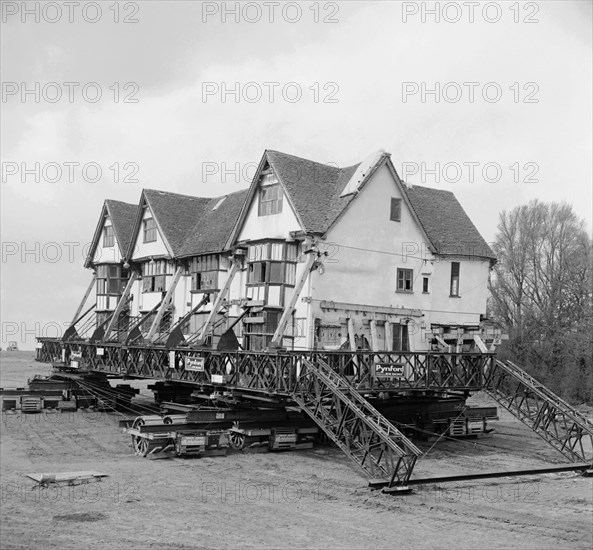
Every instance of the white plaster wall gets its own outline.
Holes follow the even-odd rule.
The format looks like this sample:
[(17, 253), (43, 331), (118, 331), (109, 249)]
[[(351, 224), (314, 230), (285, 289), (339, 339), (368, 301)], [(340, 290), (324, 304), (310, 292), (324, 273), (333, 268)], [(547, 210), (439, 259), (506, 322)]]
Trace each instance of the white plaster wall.
[(111, 221), (107, 215), (104, 221), (103, 227), (99, 236), (98, 243), (93, 258), (93, 264), (106, 263), (118, 263), (122, 261), (121, 255), (116, 235), (114, 234), (114, 247), (103, 247), (103, 236), (105, 227), (112, 225)]
[(255, 194), (249, 207), (248, 212), (238, 238), (239, 241), (247, 240), (270, 239), (284, 239), (289, 238), (290, 231), (298, 231), (302, 229), (293, 210), (288, 201), (286, 195), (284, 195), (282, 213), (258, 217), (259, 189)]
[[(168, 256), (169, 254), (165, 244), (157, 226), (156, 237), (156, 241), (145, 243), (143, 241), (144, 230), (143, 223), (141, 223), (135, 242), (135, 247), (131, 258), (134, 260), (155, 256)], [(146, 206), (143, 211), (143, 221), (153, 216), (149, 208)]]

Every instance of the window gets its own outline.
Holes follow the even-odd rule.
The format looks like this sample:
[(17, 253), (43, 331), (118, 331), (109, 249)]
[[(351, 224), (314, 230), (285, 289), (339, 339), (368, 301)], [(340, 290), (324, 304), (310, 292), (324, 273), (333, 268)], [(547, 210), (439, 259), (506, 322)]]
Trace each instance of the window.
[(429, 293), (429, 278), (427, 277), (423, 277), (423, 293)]
[(451, 262), (451, 277), (450, 292), (450, 296), (459, 297), (459, 284), (460, 266), (460, 262)]
[(156, 235), (156, 224), (154, 218), (149, 218), (144, 220), (144, 230), (143, 241), (144, 243), (153, 242), (157, 240)]
[(103, 239), (103, 246), (104, 248), (108, 248), (113, 247), (115, 243), (115, 239), (114, 235), (113, 226), (109, 225), (111, 226), (105, 226), (104, 228)]
[(390, 220), (393, 221), (400, 222), (401, 220), (401, 205), (402, 199), (392, 198), (391, 201)]
[(279, 184), (275, 184), (260, 188), (258, 216), (274, 215), (282, 212), (283, 196), (282, 191)]
[(97, 266), (97, 295), (120, 295), (124, 284), (124, 279), (122, 279), (121, 266), (116, 264), (105, 264)]
[(195, 291), (204, 290), (218, 290), (218, 272), (220, 265), (219, 256), (216, 254), (209, 254), (192, 259), (191, 267), (192, 275), (192, 285), (191, 290)]
[(409, 340), (408, 325), (404, 325), (394, 324), (392, 334), (393, 332), (393, 351), (410, 351)]
[(401, 269), (397, 268), (397, 292), (413, 292), (413, 270), (409, 269)]
[(158, 261), (153, 261), (142, 263), (142, 290), (144, 293), (153, 292), (162, 292), (166, 290), (166, 270), (167, 266), (165, 260), (160, 260)]

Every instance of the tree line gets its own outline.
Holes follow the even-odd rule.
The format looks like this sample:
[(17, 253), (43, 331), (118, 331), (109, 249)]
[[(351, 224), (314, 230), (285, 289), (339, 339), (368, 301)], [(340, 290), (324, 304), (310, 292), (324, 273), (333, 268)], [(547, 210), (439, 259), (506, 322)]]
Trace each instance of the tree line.
[(501, 213), (494, 248), (498, 260), (491, 275), (490, 286), (489, 314), (510, 337), (499, 347), (499, 358), (512, 360), (553, 391), (574, 404), (593, 403), (593, 243), (584, 221), (578, 218), (571, 206), (565, 203), (546, 203), (535, 200), (528, 204)]

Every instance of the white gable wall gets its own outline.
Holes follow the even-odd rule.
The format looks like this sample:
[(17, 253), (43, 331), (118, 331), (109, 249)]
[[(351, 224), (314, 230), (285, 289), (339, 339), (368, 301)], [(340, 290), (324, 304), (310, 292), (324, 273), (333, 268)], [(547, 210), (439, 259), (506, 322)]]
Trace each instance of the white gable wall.
[[(325, 247), (329, 254), (324, 263), (324, 273), (314, 271), (312, 291), (315, 300), (328, 300), (380, 306), (429, 309), (430, 305), (430, 294), (422, 294), (422, 271), (426, 266), (420, 258), (433, 259), (432, 254), (428, 253), (424, 237), (406, 204), (402, 201), (401, 222), (390, 221), (391, 198), (403, 198), (388, 168), (384, 164), (373, 175), (336, 224), (328, 232)], [(414, 284), (412, 293), (396, 293), (396, 271), (398, 267), (413, 270)]]
[(248, 212), (237, 240), (239, 241), (248, 240), (271, 239), (284, 239), (288, 238), (291, 231), (298, 231), (302, 229), (292, 208), (287, 198), (286, 194), (284, 194), (282, 212), (278, 214), (263, 216), (258, 216), (259, 192), (258, 188), (249, 207)]
[(157, 227), (156, 236), (156, 241), (148, 243), (143, 243), (144, 229), (144, 220), (148, 219), (153, 217), (152, 213), (146, 205), (143, 210), (143, 221), (140, 225), (137, 236), (136, 237), (134, 250), (131, 258), (134, 260), (151, 257), (168, 256), (169, 254), (163, 239)]
[(114, 246), (110, 247), (103, 247), (103, 239), (105, 227), (113, 225), (108, 215), (106, 216), (103, 225), (98, 241), (93, 258), (93, 264), (110, 263), (118, 263), (122, 261), (119, 245), (114, 232)]

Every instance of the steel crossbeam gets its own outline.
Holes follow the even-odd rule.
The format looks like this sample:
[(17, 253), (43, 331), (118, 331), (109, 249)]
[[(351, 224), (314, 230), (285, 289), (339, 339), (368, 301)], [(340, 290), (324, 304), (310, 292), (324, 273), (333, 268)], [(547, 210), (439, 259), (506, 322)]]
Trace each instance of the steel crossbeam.
[(497, 360), (485, 373), (485, 391), (512, 414), (569, 459), (574, 462), (592, 462), (591, 450), (593, 446), (593, 424), (585, 417), (555, 394), (513, 363), (509, 362), (504, 363)]

